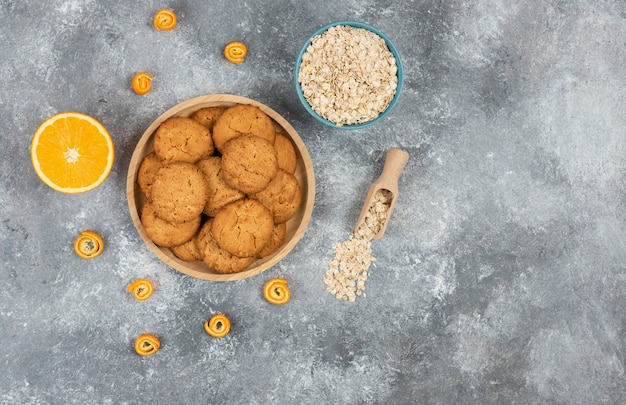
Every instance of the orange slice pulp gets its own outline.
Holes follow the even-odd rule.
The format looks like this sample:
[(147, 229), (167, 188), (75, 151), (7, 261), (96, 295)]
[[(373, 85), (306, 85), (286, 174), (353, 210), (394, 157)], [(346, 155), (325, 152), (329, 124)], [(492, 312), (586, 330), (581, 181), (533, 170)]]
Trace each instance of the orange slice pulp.
[(33, 167), (40, 179), (47, 185), (57, 191), (68, 194), (76, 194), (86, 192), (94, 189), (103, 183), (108, 176), (112, 168), (114, 159), (114, 147), (112, 139), (108, 132), (102, 124), (92, 117), (78, 112), (63, 112), (55, 115), (47, 119), (39, 126), (34, 135), (31, 143), (30, 154)]

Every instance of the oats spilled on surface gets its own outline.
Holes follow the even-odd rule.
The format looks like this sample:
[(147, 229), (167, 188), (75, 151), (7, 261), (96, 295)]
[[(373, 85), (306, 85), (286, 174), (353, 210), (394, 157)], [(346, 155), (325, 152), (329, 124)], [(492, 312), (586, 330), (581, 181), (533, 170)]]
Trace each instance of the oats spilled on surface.
[(366, 29), (349, 26), (336, 26), (313, 38), (302, 58), (298, 78), (304, 97), (316, 113), (339, 126), (357, 124), (373, 120), (386, 110), (395, 95), (398, 84), (396, 60), (383, 39), (379, 36)]
[(378, 190), (375, 194), (373, 203), (367, 212), (363, 224), (344, 241), (335, 245), (333, 248), (335, 255), (334, 259), (329, 262), (329, 267), (323, 280), (326, 285), (326, 291), (334, 295), (338, 299), (342, 299), (354, 302), (357, 296), (363, 295), (365, 297), (364, 291), (370, 265), (376, 260), (371, 251), (371, 243), (375, 235), (385, 224), (393, 196), (389, 190)]

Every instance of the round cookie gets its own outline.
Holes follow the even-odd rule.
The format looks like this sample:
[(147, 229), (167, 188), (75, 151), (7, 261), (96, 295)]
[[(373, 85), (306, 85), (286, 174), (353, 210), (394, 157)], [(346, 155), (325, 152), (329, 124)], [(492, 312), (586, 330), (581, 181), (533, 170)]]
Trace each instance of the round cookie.
[(197, 166), (189, 163), (177, 162), (162, 166), (157, 172), (150, 193), (150, 200), (158, 216), (170, 222), (185, 222), (193, 219), (201, 214), (208, 199), (208, 185), (204, 175)]
[(192, 117), (194, 119), (209, 129), (212, 130), (215, 122), (223, 113), (228, 108), (226, 107), (216, 106), (218, 107), (206, 107), (199, 110), (194, 113)]
[(214, 151), (214, 146), (210, 130), (195, 120), (187, 117), (172, 117), (161, 123), (154, 136), (153, 147), (156, 155), (162, 160), (166, 162), (174, 162), (178, 161), (183, 162), (194, 163), (203, 157), (212, 155)]
[(143, 158), (138, 170), (137, 181), (140, 189), (143, 194), (148, 198), (156, 173), (161, 166), (161, 162), (154, 152), (152, 152)]
[(223, 179), (221, 175), (222, 167), (222, 158), (217, 156), (212, 156), (199, 161), (197, 165), (204, 174), (207, 181), (209, 193), (208, 199), (203, 211), (206, 215), (214, 217), (221, 208), (229, 203), (236, 201), (245, 197), (244, 193), (236, 189), (231, 188)]
[(258, 192), (264, 189), (276, 175), (278, 171), (278, 164), (276, 152), (274, 146), (264, 139), (257, 136), (249, 135), (244, 135), (232, 139), (226, 143), (223, 150), (222, 161), (222, 175), (225, 182), (231, 187), (248, 194)]
[(205, 264), (209, 267), (220, 273), (226, 274), (239, 272), (244, 270), (253, 263), (257, 259), (254, 257), (238, 257), (219, 247), (211, 232), (211, 229), (213, 220), (209, 220), (201, 228), (196, 239), (196, 243)]
[(225, 111), (216, 121), (213, 127), (213, 140), (216, 148), (222, 153), (225, 145), (230, 139), (243, 135), (255, 135), (265, 139), (273, 146), (276, 130), (273, 122), (269, 116), (255, 106), (244, 104), (236, 104)]
[(274, 144), (277, 153), (278, 165), (280, 169), (282, 169), (291, 174), (294, 174), (297, 166), (297, 157), (295, 148), (291, 140), (285, 135), (281, 133), (276, 133), (276, 136)]
[(208, 232), (210, 234), (211, 230), (212, 219), (210, 219), (202, 225), (199, 230), (197, 234), (194, 238), (197, 250), (199, 253), (201, 261), (204, 259), (204, 253), (206, 246), (208, 238), (213, 236), (211, 235), (207, 235)]
[(256, 199), (269, 209), (272, 214), (274, 223), (282, 223), (287, 221), (294, 216), (298, 209), (302, 198), (302, 190), (296, 177), (292, 174), (288, 173), (280, 169), (278, 173), (265, 189), (257, 193), (251, 194), (250, 197)]
[(268, 242), (271, 236), (274, 226), (271, 213), (263, 204), (256, 200), (247, 198), (229, 204), (220, 210), (212, 221), (211, 232), (220, 247), (232, 254), (241, 257), (247, 257), (256, 256)]
[(142, 207), (141, 218), (141, 222), (148, 237), (151, 240), (157, 245), (164, 247), (172, 247), (181, 245), (193, 238), (200, 226), (201, 217), (199, 214), (195, 219), (182, 223), (172, 223), (163, 219), (158, 216), (149, 202)]
[(193, 236), (190, 240), (183, 244), (171, 248), (171, 250), (175, 256), (184, 261), (194, 261), (201, 260), (200, 252), (197, 247), (196, 240), (196, 236)]
[(268, 243), (264, 247), (258, 254), (257, 257), (262, 258), (268, 256), (276, 251), (282, 244), (285, 238), (286, 234), (286, 223), (282, 223), (278, 224), (275, 224), (272, 234)]

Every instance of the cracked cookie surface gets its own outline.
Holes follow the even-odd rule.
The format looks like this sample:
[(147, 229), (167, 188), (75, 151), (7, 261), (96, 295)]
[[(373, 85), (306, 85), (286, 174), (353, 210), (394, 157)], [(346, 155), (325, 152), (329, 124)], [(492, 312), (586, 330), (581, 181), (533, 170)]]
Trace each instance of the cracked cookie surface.
[(152, 204), (157, 215), (170, 222), (185, 222), (193, 219), (201, 214), (208, 199), (208, 186), (204, 175), (197, 166), (189, 163), (175, 162), (161, 167), (157, 172), (151, 188), (149, 200)]
[(265, 189), (257, 193), (251, 194), (250, 197), (256, 199), (269, 209), (272, 214), (275, 223), (284, 223), (294, 216), (298, 209), (302, 198), (302, 190), (296, 177), (292, 174), (288, 173), (280, 169), (278, 173)]
[(194, 235), (191, 239), (184, 244), (172, 247), (171, 249), (175, 256), (184, 261), (194, 261), (201, 260), (201, 256), (199, 251), (197, 247), (196, 240), (197, 235)]
[(297, 156), (295, 148), (291, 140), (285, 135), (281, 133), (276, 133), (276, 137), (274, 142), (274, 146), (276, 150), (277, 154), (278, 165), (280, 169), (282, 169), (291, 174), (294, 174), (297, 166)]
[(221, 175), (222, 169), (222, 158), (217, 156), (213, 156), (200, 160), (197, 164), (205, 176), (207, 181), (209, 193), (208, 199), (203, 211), (207, 216), (214, 217), (220, 209), (229, 203), (236, 201), (245, 197), (244, 193), (229, 186), (224, 180)]
[(154, 152), (152, 152), (145, 156), (140, 165), (138, 170), (137, 181), (141, 191), (146, 197), (149, 197), (151, 187), (154, 181), (155, 176), (157, 172), (161, 166), (161, 162)]
[(257, 257), (262, 258), (268, 256), (273, 253), (281, 246), (285, 239), (286, 233), (286, 223), (282, 223), (280, 224), (275, 224), (272, 233), (268, 242), (258, 254)]
[(231, 187), (248, 194), (258, 192), (265, 188), (277, 174), (278, 170), (278, 164), (276, 152), (274, 146), (264, 139), (253, 135), (245, 135), (234, 138), (227, 142), (224, 148), (222, 158), (222, 175), (225, 182)]
[(201, 228), (196, 238), (196, 243), (204, 264), (220, 273), (226, 274), (235, 273), (245, 270), (249, 266), (257, 259), (254, 257), (239, 257), (232, 254), (219, 246), (211, 231), (213, 220), (208, 220)]
[(199, 215), (192, 220), (181, 223), (173, 223), (163, 219), (158, 216), (153, 208), (152, 204), (148, 202), (142, 207), (141, 221), (147, 236), (157, 245), (164, 247), (172, 247), (181, 245), (193, 238), (200, 226), (201, 217)]
[(214, 151), (214, 145), (210, 130), (192, 118), (184, 117), (172, 117), (161, 123), (154, 136), (153, 147), (156, 155), (162, 160), (166, 162), (183, 162), (194, 163), (203, 157), (212, 155)]
[(244, 104), (236, 104), (225, 111), (216, 121), (213, 128), (213, 140), (216, 148), (222, 153), (225, 145), (229, 140), (242, 135), (255, 135), (267, 140), (270, 144), (274, 143), (276, 132), (275, 125), (269, 116), (255, 106)]
[(214, 124), (219, 117), (227, 110), (227, 107), (206, 107), (200, 109), (193, 114), (192, 118), (200, 123), (212, 131)]
[(264, 247), (269, 241), (273, 231), (274, 225), (271, 213), (264, 205), (256, 200), (247, 198), (227, 205), (218, 212), (212, 222), (211, 232), (220, 247), (232, 254), (241, 257), (249, 257), (256, 256)]

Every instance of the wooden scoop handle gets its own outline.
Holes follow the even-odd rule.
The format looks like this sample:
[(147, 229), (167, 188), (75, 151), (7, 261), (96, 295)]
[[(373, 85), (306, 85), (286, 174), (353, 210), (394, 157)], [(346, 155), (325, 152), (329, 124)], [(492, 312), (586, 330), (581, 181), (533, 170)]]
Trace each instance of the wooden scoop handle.
[(387, 151), (385, 163), (382, 172), (376, 183), (379, 186), (393, 192), (395, 199), (397, 192), (397, 184), (400, 176), (409, 159), (409, 155), (406, 151), (396, 148), (391, 148)]

